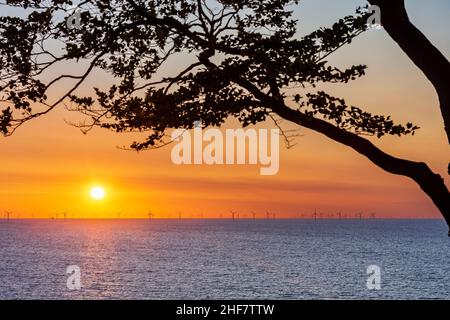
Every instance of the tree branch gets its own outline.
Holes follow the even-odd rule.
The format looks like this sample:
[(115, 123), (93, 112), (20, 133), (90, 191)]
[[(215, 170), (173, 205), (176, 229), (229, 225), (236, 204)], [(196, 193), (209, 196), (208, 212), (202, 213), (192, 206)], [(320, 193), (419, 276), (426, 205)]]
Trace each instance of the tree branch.
[(404, 0), (368, 0), (371, 4), (380, 6), (381, 12), (381, 21), (384, 28), (392, 38), (408, 56), (412, 61), (425, 75), (433, 85), (439, 97), (441, 112), (444, 120), (445, 130), (450, 144), (450, 63), (444, 55), (429, 41), (425, 35), (410, 22), (405, 6)]

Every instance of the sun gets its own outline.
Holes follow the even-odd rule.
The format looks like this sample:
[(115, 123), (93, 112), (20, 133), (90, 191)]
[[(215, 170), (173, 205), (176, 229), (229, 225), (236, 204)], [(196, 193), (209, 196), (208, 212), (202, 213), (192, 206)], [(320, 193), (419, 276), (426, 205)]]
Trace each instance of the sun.
[(105, 195), (105, 191), (103, 187), (97, 186), (92, 188), (91, 189), (90, 194), (92, 199), (96, 200), (100, 200), (104, 199)]

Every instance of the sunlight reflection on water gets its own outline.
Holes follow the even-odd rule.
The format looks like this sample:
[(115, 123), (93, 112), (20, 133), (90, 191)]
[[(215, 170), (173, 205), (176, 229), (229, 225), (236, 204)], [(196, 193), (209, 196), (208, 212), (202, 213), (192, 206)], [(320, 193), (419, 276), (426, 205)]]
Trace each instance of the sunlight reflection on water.
[[(450, 240), (446, 235), (446, 226), (442, 221), (424, 220), (325, 220), (316, 222), (308, 220), (239, 220), (234, 222), (227, 220), (92, 220), (44, 220), (0, 221), (0, 299), (30, 299), (35, 298), (58, 299), (210, 299), (233, 298), (262, 299), (325, 299), (360, 298), (365, 299), (450, 298), (450, 265)], [(382, 267), (382, 291), (369, 291), (366, 287), (366, 269), (371, 263)], [(82, 290), (70, 291), (66, 286), (68, 265), (79, 265), (82, 273)]]

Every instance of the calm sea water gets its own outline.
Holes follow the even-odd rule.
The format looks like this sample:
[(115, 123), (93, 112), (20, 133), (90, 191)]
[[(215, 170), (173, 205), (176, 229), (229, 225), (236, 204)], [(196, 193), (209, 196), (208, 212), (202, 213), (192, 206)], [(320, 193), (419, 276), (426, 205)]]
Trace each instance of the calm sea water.
[[(240, 220), (235, 222), (226, 220), (129, 220), (84, 221), (43, 220), (39, 221), (0, 221), (0, 299), (223, 299), (227, 298), (246, 299), (354, 299), (419, 299), (450, 298), (450, 240), (445, 222), (434, 220), (320, 220), (316, 222), (307, 220)], [(68, 291), (66, 268), (70, 265), (78, 265), (81, 269), (82, 288), (78, 291)], [(366, 289), (368, 265), (378, 265), (381, 269), (381, 290), (373, 291)]]

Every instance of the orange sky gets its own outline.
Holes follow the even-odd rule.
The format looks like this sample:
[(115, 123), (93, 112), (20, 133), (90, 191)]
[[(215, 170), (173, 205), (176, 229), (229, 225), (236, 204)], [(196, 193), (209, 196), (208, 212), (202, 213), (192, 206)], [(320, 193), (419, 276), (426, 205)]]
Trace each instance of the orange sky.
[[(183, 211), (183, 217), (230, 217), (229, 210), (235, 210), (248, 217), (252, 210), (264, 218), (266, 210), (276, 212), (278, 217), (293, 217), (300, 213), (309, 214), (315, 209), (322, 212), (333, 213), (340, 211), (354, 215), (357, 211), (376, 212), (379, 217), (441, 217), (432, 203), (409, 179), (387, 174), (354, 151), (306, 129), (301, 129), (294, 148), (288, 150), (282, 145), (279, 174), (272, 176), (259, 176), (259, 166), (209, 166), (205, 165), (177, 166), (171, 163), (170, 148), (138, 153), (116, 149), (133, 141), (130, 135), (120, 135), (97, 129), (85, 136), (75, 128), (66, 125), (64, 121), (72, 119), (74, 115), (62, 110), (27, 124), (11, 137), (0, 139), (0, 213), (6, 210), (14, 212), (16, 217), (48, 217), (55, 212), (68, 210), (72, 217), (115, 217), (119, 211), (122, 217), (144, 217), (150, 208), (157, 217), (175, 217), (177, 211)], [(446, 169), (449, 153), (435, 92), (426, 79), (383, 31), (370, 31), (335, 55), (331, 61), (339, 65), (368, 64), (368, 76), (347, 85), (327, 87), (328, 91), (372, 112), (388, 114), (400, 122), (412, 121), (422, 128), (414, 137), (389, 137), (374, 141), (385, 150), (397, 156), (426, 162), (437, 172), (446, 177)], [(443, 0), (425, 6), (418, 1), (411, 1), (408, 8), (413, 20), (446, 55), (450, 58), (450, 42), (443, 30), (450, 30), (450, 22), (442, 12), (450, 8)], [(350, 14), (361, 1), (348, 1), (345, 6), (336, 7), (333, 0), (304, 0), (299, 8), (300, 26), (304, 33), (326, 24), (345, 14)], [(101, 201), (94, 201), (89, 196), (89, 189), (95, 185), (103, 185), (108, 195)], [(103, 77), (98, 74), (90, 78), (90, 83), (98, 83)], [(329, 14), (318, 8), (330, 7)]]

